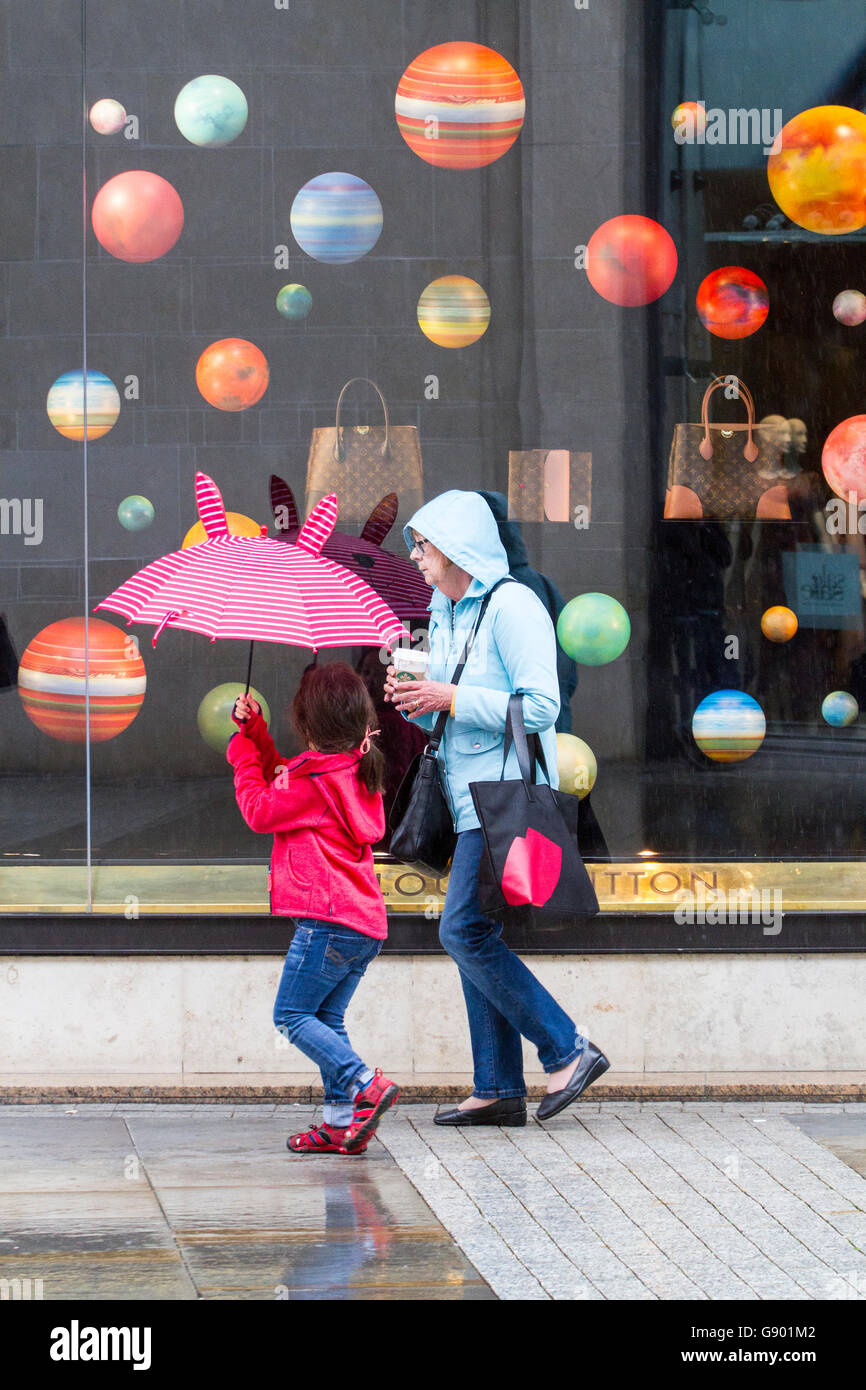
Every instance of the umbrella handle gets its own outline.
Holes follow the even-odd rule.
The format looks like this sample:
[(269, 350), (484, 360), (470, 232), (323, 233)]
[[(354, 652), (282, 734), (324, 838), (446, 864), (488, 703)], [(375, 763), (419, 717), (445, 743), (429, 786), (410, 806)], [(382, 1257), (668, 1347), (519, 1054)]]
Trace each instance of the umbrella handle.
[(244, 694), (248, 696), (250, 687), (253, 656), (254, 641), (251, 641), (249, 654), (247, 675), (246, 680), (246, 686)]

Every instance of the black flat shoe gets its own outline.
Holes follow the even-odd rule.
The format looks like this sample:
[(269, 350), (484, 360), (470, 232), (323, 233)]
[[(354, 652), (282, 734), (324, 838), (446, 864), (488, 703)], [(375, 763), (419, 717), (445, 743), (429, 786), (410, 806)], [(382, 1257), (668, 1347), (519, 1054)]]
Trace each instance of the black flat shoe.
[(455, 1108), (437, 1113), (434, 1117), (434, 1124), (461, 1127), (467, 1126), (492, 1125), (515, 1127), (526, 1126), (527, 1116), (525, 1099), (521, 1097), (511, 1097), (497, 1100), (482, 1108), (466, 1110)]
[(578, 1060), (576, 1067), (568, 1083), (564, 1088), (546, 1095), (539, 1104), (536, 1114), (537, 1120), (545, 1120), (554, 1116), (575, 1100), (585, 1089), (602, 1075), (609, 1067), (609, 1060), (590, 1041), (586, 1045)]

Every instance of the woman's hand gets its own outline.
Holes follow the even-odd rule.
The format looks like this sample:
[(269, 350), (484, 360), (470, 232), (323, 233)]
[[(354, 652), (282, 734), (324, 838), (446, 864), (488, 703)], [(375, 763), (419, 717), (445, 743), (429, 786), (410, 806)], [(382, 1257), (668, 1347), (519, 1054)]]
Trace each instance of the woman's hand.
[(386, 699), (390, 698), (391, 702), (411, 719), (424, 715), (450, 709), (456, 686), (449, 683), (430, 681), (394, 681), (390, 673), (395, 668), (389, 668), (389, 679), (386, 685)]
[(247, 694), (239, 696), (235, 703), (232, 713), (232, 720), (241, 727), (254, 715), (261, 713), (261, 709), (257, 701)]

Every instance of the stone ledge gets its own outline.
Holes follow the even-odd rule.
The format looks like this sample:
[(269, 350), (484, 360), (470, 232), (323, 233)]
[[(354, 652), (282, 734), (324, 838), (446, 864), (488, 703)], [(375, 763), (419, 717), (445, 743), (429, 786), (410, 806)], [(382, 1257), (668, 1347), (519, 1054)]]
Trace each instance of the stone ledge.
[[(148, 1103), (245, 1104), (278, 1103), (321, 1104), (323, 1088), (309, 1084), (273, 1085), (212, 1085), (204, 1084), (162, 1085), (120, 1084), (88, 1085), (0, 1085), (0, 1104), (31, 1104)], [(812, 1081), (755, 1080), (695, 1083), (676, 1080), (595, 1084), (585, 1098), (594, 1102), (640, 1101), (648, 1103), (670, 1101), (781, 1101), (826, 1103), (866, 1102), (866, 1079), (854, 1081), (820, 1080), (818, 1073)], [(458, 1101), (468, 1093), (465, 1084), (408, 1084), (401, 1088), (401, 1103)], [(527, 1099), (540, 1101), (545, 1088), (530, 1084)]]

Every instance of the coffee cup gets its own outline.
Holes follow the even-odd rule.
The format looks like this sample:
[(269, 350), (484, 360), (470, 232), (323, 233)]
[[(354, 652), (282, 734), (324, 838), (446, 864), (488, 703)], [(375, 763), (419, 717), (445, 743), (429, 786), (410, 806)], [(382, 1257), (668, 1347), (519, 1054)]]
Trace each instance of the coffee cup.
[(398, 681), (423, 681), (426, 677), (429, 660), (429, 653), (423, 650), (402, 648), (396, 648), (391, 655), (391, 663), (394, 667), (396, 673), (394, 679)]

